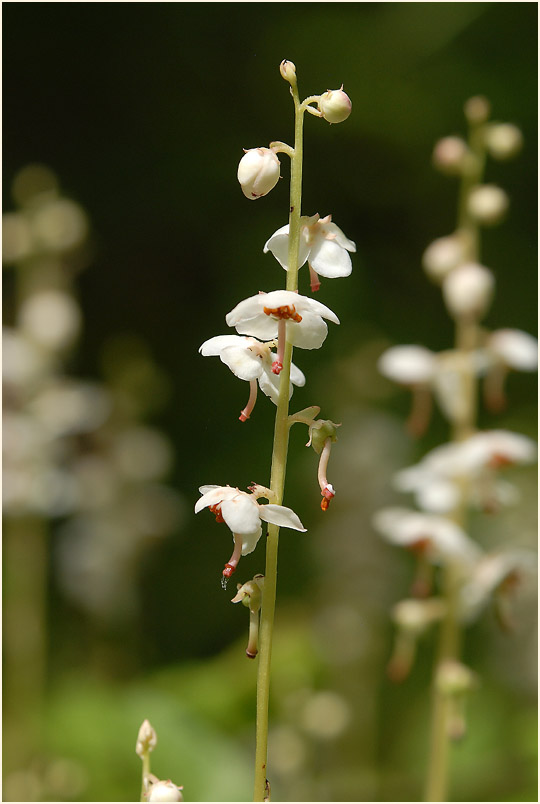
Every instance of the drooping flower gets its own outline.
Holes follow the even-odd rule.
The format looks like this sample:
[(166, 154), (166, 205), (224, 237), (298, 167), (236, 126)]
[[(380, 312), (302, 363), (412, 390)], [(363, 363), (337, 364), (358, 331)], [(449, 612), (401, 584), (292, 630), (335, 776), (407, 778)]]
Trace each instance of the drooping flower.
[[(356, 246), (354, 242), (348, 239), (337, 225), (331, 222), (331, 214), (322, 219), (316, 213), (313, 217), (301, 216), (300, 223), (299, 266), (303, 266), (307, 260), (310, 271), (312, 292), (318, 290), (320, 286), (318, 275), (328, 278), (345, 277), (350, 275), (352, 270), (352, 263), (348, 252), (356, 252)], [(287, 224), (276, 231), (265, 244), (263, 251), (272, 253), (285, 270), (288, 270), (289, 225)]]
[(258, 504), (257, 493), (248, 493), (229, 486), (206, 485), (199, 488), (202, 495), (195, 505), (195, 514), (207, 507), (214, 513), (218, 522), (225, 522), (233, 533), (234, 551), (222, 572), (225, 580), (233, 574), (242, 555), (247, 555), (255, 549), (262, 532), (261, 521), (304, 532), (306, 531), (299, 518), (290, 508), (275, 504)]
[(497, 471), (503, 467), (516, 464), (528, 464), (534, 461), (536, 456), (536, 444), (524, 435), (502, 430), (494, 430), (476, 433), (463, 441), (444, 444), (430, 451), (418, 464), (398, 472), (395, 478), (395, 487), (402, 491), (415, 493), (418, 505), (424, 510), (437, 513), (447, 513), (459, 504), (465, 492), (467, 503), (486, 510), (492, 510), (501, 504), (508, 504), (515, 501), (515, 491), (513, 486), (497, 479)]
[(298, 347), (308, 349), (320, 348), (326, 337), (328, 330), (324, 318), (339, 324), (339, 319), (329, 308), (319, 302), (291, 291), (279, 290), (268, 293), (261, 293), (240, 302), (226, 317), (226, 321), (229, 326), (234, 326), (239, 334), (254, 336), (266, 341), (278, 337), (278, 346), (280, 351), (284, 348), (285, 340)]
[(445, 517), (396, 507), (382, 509), (376, 513), (373, 519), (373, 526), (392, 544), (403, 546), (422, 554), (430, 562), (436, 564), (444, 563), (449, 560), (466, 565), (473, 563), (479, 558), (481, 551), (459, 526)]
[(517, 584), (523, 576), (531, 575), (537, 571), (537, 556), (533, 551), (523, 548), (511, 548), (489, 554), (483, 555), (473, 567), (469, 576), (460, 591), (460, 606), (462, 619), (466, 622), (473, 622), (489, 602), (498, 595), (503, 598)]
[(486, 374), (484, 384), (484, 395), (486, 406), (493, 412), (500, 412), (506, 406), (505, 386), (506, 378), (510, 370), (515, 370), (529, 372), (536, 371), (538, 367), (538, 342), (536, 338), (525, 332), (515, 329), (501, 329), (490, 333), (486, 340), (484, 350), (486, 365)]
[[(248, 336), (224, 335), (213, 337), (202, 344), (199, 351), (203, 356), (219, 356), (222, 362), (228, 366), (235, 376), (250, 382), (250, 396), (247, 404), (239, 417), (241, 421), (247, 421), (255, 405), (257, 393), (257, 382), (263, 392), (277, 405), (279, 394), (280, 380), (271, 367), (277, 362), (277, 354), (271, 351), (275, 341), (262, 342)], [(291, 363), (289, 394), (289, 400), (293, 392), (293, 384), (301, 388), (305, 383), (305, 376), (295, 365)]]

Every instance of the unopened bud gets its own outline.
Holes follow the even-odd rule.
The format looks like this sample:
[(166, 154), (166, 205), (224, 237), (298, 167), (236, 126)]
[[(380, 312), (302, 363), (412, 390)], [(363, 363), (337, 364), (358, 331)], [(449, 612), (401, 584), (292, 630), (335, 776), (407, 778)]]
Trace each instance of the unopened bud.
[(280, 177), (280, 161), (274, 152), (268, 148), (261, 147), (248, 150), (240, 161), (238, 168), (237, 176), (243, 192), (248, 199), (254, 200), (268, 194), (276, 185)]
[(429, 598), (424, 600), (410, 599), (406, 599), (401, 601), (394, 606), (392, 616), (395, 623), (404, 631), (412, 635), (417, 636), (422, 634), (434, 623), (442, 619), (446, 612), (446, 605), (440, 598)]
[(155, 747), (157, 743), (157, 736), (155, 731), (148, 720), (149, 719), (145, 719), (140, 727), (136, 744), (136, 752), (141, 759), (146, 754), (152, 751)]
[(519, 128), (512, 124), (499, 124), (495, 123), (488, 126), (486, 132), (486, 144), (489, 152), (493, 158), (500, 160), (505, 160), (513, 157), (521, 150), (523, 143), (523, 137)]
[(472, 189), (469, 195), (467, 203), (468, 210), (471, 216), (479, 223), (485, 225), (494, 225), (500, 222), (507, 210), (509, 205), (508, 197), (504, 190), (495, 185), (489, 184), (480, 185)]
[(184, 787), (180, 787), (169, 781), (158, 781), (152, 784), (148, 793), (148, 802), (179, 802), (183, 801), (182, 791)]
[(448, 659), (442, 662), (438, 669), (435, 682), (438, 690), (443, 694), (448, 695), (462, 695), (472, 690), (477, 684), (477, 677), (475, 673), (463, 664), (457, 661)]
[(474, 96), (467, 100), (464, 106), (464, 112), (467, 119), (470, 124), (480, 124), (486, 122), (489, 117), (491, 110), (490, 102), (483, 96)]
[(338, 123), (342, 122), (348, 118), (352, 109), (352, 103), (348, 95), (341, 89), (337, 90), (329, 90), (321, 96), (318, 101), (318, 107), (322, 117), (330, 123)]
[(423, 255), (422, 260), (422, 264), (427, 274), (433, 279), (438, 281), (445, 277), (449, 272), (460, 264), (463, 260), (463, 250), (462, 245), (458, 237), (453, 235), (436, 239), (428, 246)]
[(462, 138), (455, 136), (448, 136), (438, 141), (435, 146), (432, 157), (434, 166), (442, 172), (448, 175), (461, 175), (464, 171), (470, 157), (470, 153), (467, 144)]
[(445, 279), (442, 286), (444, 299), (450, 313), (456, 317), (462, 316), (480, 318), (485, 314), (492, 298), (495, 284), (493, 274), (484, 266), (474, 263), (466, 263), (453, 270)]
[(296, 69), (295, 64), (291, 61), (287, 60), (283, 60), (280, 65), (280, 73), (283, 78), (290, 83), (296, 82)]

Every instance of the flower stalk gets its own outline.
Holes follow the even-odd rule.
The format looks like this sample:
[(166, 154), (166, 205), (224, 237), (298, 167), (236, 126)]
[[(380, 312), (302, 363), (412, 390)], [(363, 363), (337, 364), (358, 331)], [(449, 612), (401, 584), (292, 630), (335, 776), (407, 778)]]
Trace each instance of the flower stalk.
[[(260, 617), (256, 715), (256, 739), (254, 801), (265, 801), (267, 794), (267, 781), (266, 776), (268, 741), (268, 721), (272, 643), (276, 598), (279, 530), (278, 526), (270, 524), (268, 528), (266, 547), (265, 586)], [(295, 109), (295, 129), (294, 152), (290, 154), (291, 168), (287, 291), (298, 291), (298, 257), (300, 242), (300, 228), (302, 185), (303, 135), (303, 112), (301, 108), (295, 72), (287, 72)], [(283, 353), (280, 388), (275, 421), (270, 487), (278, 504), (282, 503), (285, 480), (289, 435), (289, 386), (293, 347), (287, 340)]]

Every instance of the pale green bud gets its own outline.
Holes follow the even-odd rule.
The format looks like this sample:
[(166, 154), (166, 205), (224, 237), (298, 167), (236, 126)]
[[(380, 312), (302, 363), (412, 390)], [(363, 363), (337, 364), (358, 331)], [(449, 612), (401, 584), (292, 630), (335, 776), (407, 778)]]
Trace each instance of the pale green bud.
[(342, 89), (336, 90), (329, 90), (318, 98), (318, 107), (322, 117), (330, 123), (338, 123), (342, 122), (348, 118), (352, 109), (352, 103), (348, 95)]

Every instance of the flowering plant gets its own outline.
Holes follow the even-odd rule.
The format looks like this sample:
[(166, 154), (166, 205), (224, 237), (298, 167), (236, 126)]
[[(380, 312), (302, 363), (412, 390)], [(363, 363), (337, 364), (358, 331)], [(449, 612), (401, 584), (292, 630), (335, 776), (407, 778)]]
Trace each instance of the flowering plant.
[(232, 603), (242, 602), (250, 611), (249, 640), (246, 654), (250, 658), (258, 657), (256, 748), (254, 801), (268, 800), (267, 755), (270, 660), (276, 593), (278, 543), (280, 526), (303, 532), (306, 530), (295, 512), (283, 505), (287, 454), (290, 427), (297, 422), (309, 427), (309, 444), (319, 453), (318, 480), (322, 495), (321, 510), (326, 511), (336, 491), (327, 478), (327, 468), (332, 444), (336, 439), (336, 424), (317, 418), (321, 408), (313, 406), (289, 416), (289, 403), (294, 387), (306, 384), (304, 374), (292, 362), (293, 347), (312, 350), (321, 348), (328, 334), (327, 320), (339, 325), (338, 316), (319, 300), (298, 293), (298, 269), (307, 262), (310, 270), (312, 293), (320, 289), (319, 275), (330, 278), (348, 276), (353, 268), (349, 254), (357, 248), (331, 220), (331, 216), (302, 216), (301, 211), (303, 141), (303, 124), (305, 112), (333, 123), (341, 122), (349, 116), (352, 103), (342, 88), (300, 100), (294, 63), (284, 60), (280, 66), (280, 73), (290, 86), (295, 112), (295, 147), (273, 141), (269, 146), (246, 150), (238, 169), (238, 178), (244, 195), (252, 201), (263, 197), (277, 185), (280, 174), (279, 154), (285, 154), (291, 161), (290, 206), (289, 222), (272, 235), (262, 249), (270, 252), (287, 272), (286, 287), (253, 295), (239, 302), (226, 316), (226, 322), (237, 334), (219, 335), (206, 340), (199, 349), (203, 356), (218, 356), (236, 376), (250, 383), (249, 401), (238, 418), (245, 423), (253, 412), (259, 386), (276, 406), (273, 454), (269, 487), (253, 483), (247, 493), (232, 486), (202, 486), (195, 509), (197, 513), (208, 507), (218, 522), (225, 522), (233, 533), (234, 551), (222, 572), (223, 588), (236, 570), (241, 556), (254, 552), (262, 535), (262, 522), (267, 523), (265, 572), (239, 585)]
[(396, 605), (392, 615), (397, 629), (394, 651), (388, 668), (390, 677), (400, 681), (410, 672), (418, 638), (435, 625), (439, 627), (439, 643), (433, 681), (433, 701), (430, 752), (425, 801), (445, 801), (448, 789), (449, 741), (463, 737), (466, 729), (463, 707), (465, 697), (476, 685), (476, 674), (461, 662), (462, 629), (478, 618), (489, 601), (494, 601), (503, 624), (508, 624), (508, 594), (522, 576), (533, 570), (536, 561), (530, 550), (510, 546), (488, 553), (471, 538), (470, 509), (491, 513), (517, 500), (518, 491), (500, 476), (507, 466), (534, 462), (537, 446), (525, 435), (503, 430), (477, 430), (478, 387), (482, 381), (485, 404), (493, 412), (505, 406), (504, 382), (510, 369), (532, 371), (537, 368), (537, 340), (521, 330), (505, 329), (490, 332), (480, 323), (487, 313), (494, 295), (495, 279), (493, 271), (481, 264), (480, 230), (502, 221), (510, 202), (502, 189), (482, 181), (487, 155), (499, 160), (512, 157), (519, 150), (522, 135), (514, 125), (489, 123), (490, 105), (484, 97), (473, 97), (465, 104), (465, 113), (470, 129), (468, 142), (458, 137), (445, 137), (437, 143), (433, 156), (435, 166), (445, 173), (462, 177), (456, 232), (436, 239), (425, 251), (422, 264), (430, 279), (440, 285), (445, 305), (455, 324), (455, 347), (439, 354), (416, 344), (391, 347), (379, 357), (379, 369), (384, 375), (413, 391), (413, 406), (408, 425), (412, 434), (421, 435), (429, 424), (432, 394), (451, 426), (451, 441), (431, 450), (419, 463), (397, 473), (395, 488), (414, 495), (419, 511), (388, 507), (376, 513), (373, 525), (389, 542), (411, 549), (419, 561), (411, 598)]

